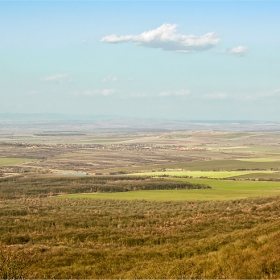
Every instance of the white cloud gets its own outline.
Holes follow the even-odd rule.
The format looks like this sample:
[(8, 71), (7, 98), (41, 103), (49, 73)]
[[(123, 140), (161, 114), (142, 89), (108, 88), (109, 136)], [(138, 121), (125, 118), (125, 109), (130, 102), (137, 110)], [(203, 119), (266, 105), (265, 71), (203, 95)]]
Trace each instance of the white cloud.
[(280, 88), (278, 89), (277, 89), (265, 92), (247, 93), (243, 93), (229, 94), (224, 92), (212, 93), (208, 93), (201, 96), (202, 98), (209, 99), (218, 99), (223, 100), (228, 99), (240, 101), (251, 101), (262, 100), (276, 97), (280, 97)]
[(280, 88), (278, 89), (276, 89), (272, 91), (266, 93), (266, 96), (279, 96), (280, 94)]
[(117, 98), (124, 99), (133, 99), (142, 98), (151, 97), (152, 95), (148, 93), (125, 93), (122, 91), (115, 89), (111, 89), (103, 89), (87, 90), (82, 92), (76, 91), (75, 91), (70, 94), (77, 96), (116, 96)]
[(210, 99), (226, 99), (230, 96), (226, 93), (222, 92), (219, 92), (215, 93), (211, 93), (205, 94), (204, 93), (203, 98)]
[(158, 96), (162, 97), (173, 96), (186, 96), (190, 94), (190, 91), (185, 89), (181, 89), (183, 90), (173, 91), (164, 91), (159, 93)]
[(101, 91), (102, 95), (106, 96), (111, 95), (112, 95), (120, 92), (114, 89), (104, 89)]
[(220, 42), (220, 38), (216, 37), (213, 33), (208, 33), (204, 35), (200, 36), (190, 35), (184, 35), (177, 33), (177, 25), (165, 23), (159, 27), (153, 30), (146, 31), (138, 35), (124, 35), (118, 36), (114, 34), (112, 35), (106, 36), (101, 39), (101, 42), (114, 43), (133, 42), (137, 44), (152, 48), (160, 48), (166, 51), (170, 51), (181, 52), (185, 53), (206, 50), (216, 45)]
[(42, 79), (43, 81), (47, 82), (64, 83), (71, 83), (72, 81), (67, 74), (58, 74), (54, 75), (48, 76)]
[(117, 81), (117, 77), (111, 76), (110, 76), (103, 78), (102, 81), (105, 82), (112, 82)]
[[(97, 89), (95, 90), (87, 90), (78, 94), (79, 95), (93, 96), (94, 95), (101, 95), (105, 96), (114, 95), (120, 93), (121, 93), (121, 92), (115, 89), (100, 89), (102, 90)], [(77, 94), (78, 93), (74, 94), (77, 95)]]
[(244, 46), (238, 46), (231, 49), (228, 49), (227, 52), (228, 53), (232, 55), (238, 56), (242, 56), (246, 55), (246, 54), (248, 51), (248, 47)]

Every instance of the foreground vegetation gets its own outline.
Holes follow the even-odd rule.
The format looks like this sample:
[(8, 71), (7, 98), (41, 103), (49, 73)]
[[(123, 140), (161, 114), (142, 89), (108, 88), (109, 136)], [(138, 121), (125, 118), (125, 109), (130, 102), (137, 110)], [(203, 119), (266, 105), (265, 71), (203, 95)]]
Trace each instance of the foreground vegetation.
[(280, 197), (273, 197), (216, 202), (157, 202), (79, 199), (39, 198), (23, 198), (1, 202), (0, 212), (1, 216), (0, 230), (1, 250), (4, 254), (0, 254), (0, 277), (5, 278), (7, 267), (3, 265), (8, 256), (9, 267), (15, 267), (14, 274), (10, 274), (10, 278), (115, 278), (152, 278), (156, 279), (171, 278), (279, 278), (280, 274), (279, 252), (280, 248), (279, 215)]
[[(47, 175), (30, 174), (0, 179), (0, 233), (0, 278), (38, 278), (42, 279), (63, 278), (151, 278), (155, 279), (174, 278), (280, 278), (280, 264), (278, 254), (280, 248), (279, 213), (280, 207), (279, 182), (236, 181), (228, 180), (172, 178), (154, 178), (142, 176), (59, 177)], [(235, 199), (241, 195), (275, 195), (267, 197)], [(194, 200), (196, 196), (202, 201)]]
[[(232, 278), (253, 278), (257, 279), (280, 278), (280, 223), (279, 216), (280, 204), (279, 133), (198, 131), (149, 132), (125, 131), (81, 131), (75, 124), (75, 129), (68, 129), (63, 123), (63, 130), (59, 130), (52, 124), (45, 124), (38, 132), (38, 128), (8, 131), (1, 135), (0, 152), (0, 269), (0, 278), (7, 279), (37, 278), (41, 279), (138, 278), (152, 279), (205, 278), (217, 279)], [(165, 174), (170, 169), (192, 170), (190, 174)], [(96, 174), (100, 175), (75, 177), (74, 175)], [(142, 173), (132, 176), (127, 173)]]

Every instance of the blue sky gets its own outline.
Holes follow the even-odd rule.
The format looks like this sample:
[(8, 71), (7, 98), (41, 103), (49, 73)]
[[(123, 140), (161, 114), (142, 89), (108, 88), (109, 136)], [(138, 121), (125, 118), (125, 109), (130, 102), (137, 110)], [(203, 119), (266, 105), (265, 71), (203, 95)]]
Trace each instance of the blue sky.
[(275, 1), (71, 1), (0, 1), (0, 113), (42, 113), (83, 114), (194, 120), (263, 120), (280, 121), (280, 16), (280, 2)]

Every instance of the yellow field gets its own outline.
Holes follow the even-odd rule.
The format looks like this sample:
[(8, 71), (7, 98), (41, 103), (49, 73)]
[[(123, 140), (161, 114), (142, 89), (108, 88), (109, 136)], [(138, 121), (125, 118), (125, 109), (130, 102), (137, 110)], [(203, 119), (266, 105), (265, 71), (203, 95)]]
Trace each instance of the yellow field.
[(279, 161), (280, 163), (280, 159), (272, 158), (240, 158), (237, 160), (248, 162), (275, 162)]
[(186, 176), (190, 177), (199, 178), (203, 177), (217, 179), (234, 177), (243, 175), (254, 174), (256, 173), (261, 174), (270, 174), (275, 173), (278, 171), (264, 170), (261, 171), (257, 170), (248, 170), (244, 171), (170, 171), (154, 172), (134, 173), (131, 175), (137, 175), (137, 176), (141, 175), (148, 176), (165, 176), (163, 175), (172, 176)]

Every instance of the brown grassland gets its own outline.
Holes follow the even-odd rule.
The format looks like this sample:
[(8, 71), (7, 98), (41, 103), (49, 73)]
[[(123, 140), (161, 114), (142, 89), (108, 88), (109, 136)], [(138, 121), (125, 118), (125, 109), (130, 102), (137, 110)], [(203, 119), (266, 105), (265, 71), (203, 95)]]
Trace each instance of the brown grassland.
[[(280, 160), (279, 133), (270, 131), (255, 132), (202, 130), (158, 131), (79, 130), (75, 129), (49, 130), (44, 127), (31, 130), (9, 126), (0, 132), (0, 279), (34, 278), (43, 279), (91, 279), (95, 278), (172, 279), (184, 278), (239, 279), (280, 279), (280, 197), (277, 192), (278, 181), (280, 186)], [(211, 186), (211, 180), (226, 187), (227, 181), (222, 179), (201, 179), (204, 184), (200, 184), (200, 179), (145, 176), (140, 172), (171, 171), (181, 172), (186, 170), (203, 171), (234, 171), (241, 170), (254, 171), (253, 175), (243, 175), (230, 178), (231, 182), (242, 182), (254, 192), (253, 185), (255, 181), (267, 182), (268, 190), (271, 180), (276, 191), (272, 194), (264, 190), (262, 195), (233, 199), (229, 195), (223, 199), (194, 200), (191, 193), (218, 192), (217, 188)], [(152, 199), (137, 199), (137, 193), (144, 191), (158, 192), (170, 190), (170, 196), (166, 200)], [(189, 200), (173, 201), (172, 193), (183, 190), (190, 193)], [(113, 196), (134, 192), (136, 199), (117, 199)], [(92, 196), (83, 198), (74, 197), (82, 192)], [(102, 194), (109, 194), (110, 198), (97, 198)], [(261, 173), (269, 170), (275, 173)], [(129, 175), (138, 172), (137, 176)]]

